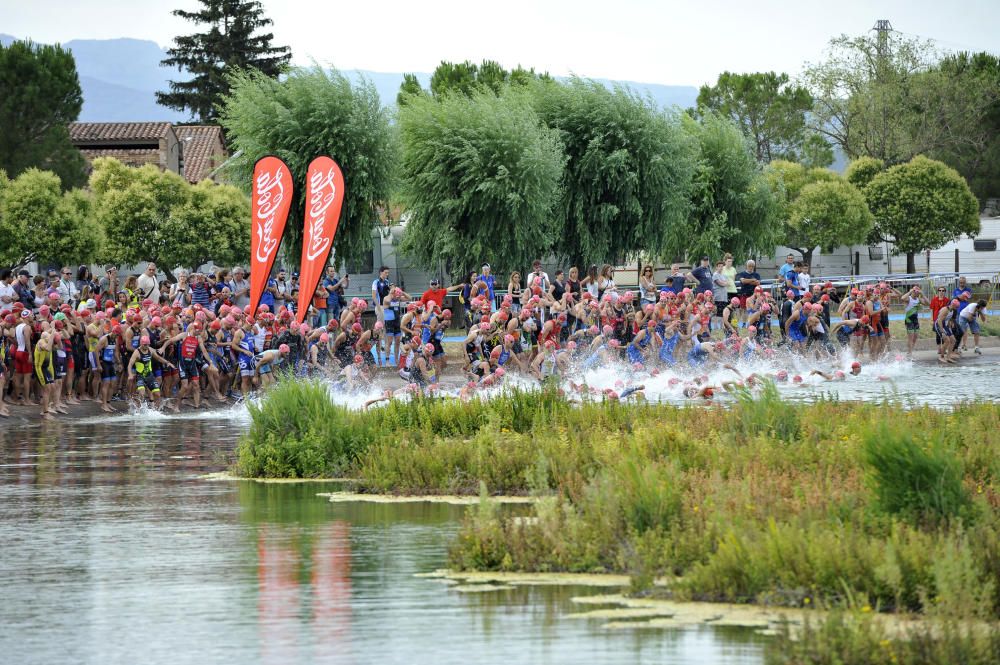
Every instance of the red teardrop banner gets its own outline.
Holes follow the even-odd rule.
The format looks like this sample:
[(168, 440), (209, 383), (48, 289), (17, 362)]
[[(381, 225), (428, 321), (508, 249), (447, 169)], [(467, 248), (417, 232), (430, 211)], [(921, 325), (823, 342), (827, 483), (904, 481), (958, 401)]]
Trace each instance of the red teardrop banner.
[(334, 160), (327, 156), (318, 156), (310, 163), (307, 171), (306, 194), (306, 208), (301, 260), (298, 303), (296, 318), (300, 323), (304, 320), (332, 248), (340, 217), (345, 192), (343, 175), (340, 168)]
[(253, 174), (251, 199), (252, 215), (250, 280), (250, 312), (255, 315), (280, 245), (293, 197), (293, 182), (289, 167), (276, 156), (265, 156), (255, 163)]

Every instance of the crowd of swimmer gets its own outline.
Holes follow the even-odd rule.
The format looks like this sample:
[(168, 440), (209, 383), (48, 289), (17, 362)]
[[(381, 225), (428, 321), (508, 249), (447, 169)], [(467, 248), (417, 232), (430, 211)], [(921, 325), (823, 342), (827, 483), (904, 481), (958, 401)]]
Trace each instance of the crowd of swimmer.
[[(29, 308), (18, 300), (0, 320), (0, 415), (7, 415), (4, 381), (11, 375), (14, 400), (29, 405), (34, 394), (46, 419), (83, 400), (99, 400), (102, 411), (114, 412), (113, 399), (179, 410), (186, 402), (199, 409), (204, 392), (216, 400), (242, 398), (273, 383), (278, 375), (323, 377), (338, 391), (371, 395), (380, 366), (394, 366), (405, 385), (384, 391), (369, 404), (406, 395), (436, 393), (468, 398), (478, 391), (500, 385), (508, 376), (566, 386), (576, 398), (624, 399), (643, 396), (642, 379), (669, 371), (669, 383), (688, 398), (711, 399), (716, 391), (759, 387), (763, 378), (802, 384), (803, 378), (780, 368), (785, 358), (799, 357), (817, 365), (811, 374), (833, 382), (861, 372), (861, 357), (877, 361), (890, 346), (889, 313), (894, 300), (903, 303), (909, 354), (917, 341), (920, 308), (930, 306), (942, 362), (955, 362), (961, 336), (970, 331), (979, 345), (978, 319), (985, 320), (985, 302), (971, 302), (971, 291), (960, 283), (951, 299), (943, 288), (929, 301), (915, 285), (904, 293), (884, 282), (850, 290), (841, 297), (832, 283), (805, 285), (792, 276), (780, 302), (760, 282), (750, 263), (739, 277), (739, 291), (726, 301), (710, 289), (688, 288), (685, 283), (698, 283), (700, 274), (677, 275), (661, 288), (651, 283), (652, 267), (646, 266), (638, 291), (619, 290), (611, 279), (575, 281), (575, 268), (565, 282), (560, 271), (551, 283), (537, 261), (524, 288), (513, 288), (499, 300), (494, 297), (487, 269), (457, 286), (442, 290), (435, 279), (418, 301), (388, 281), (388, 267), (373, 284), (374, 322), (363, 326), (368, 300), (354, 297), (335, 317), (310, 307), (310, 323), (297, 323), (289, 307), (261, 304), (254, 313), (225, 299), (214, 306), (158, 301), (106, 301), (100, 310), (91, 298), (75, 308), (65, 303)], [(442, 385), (448, 361), (443, 342), (448, 330), (466, 329), (458, 385)], [(594, 389), (580, 378), (588, 370), (607, 366), (623, 369), (615, 388)], [(464, 309), (459, 324), (439, 302), (457, 289)], [(743, 377), (735, 363), (750, 364), (760, 358), (776, 371)], [(711, 386), (705, 373), (712, 369), (730, 369), (736, 378)]]

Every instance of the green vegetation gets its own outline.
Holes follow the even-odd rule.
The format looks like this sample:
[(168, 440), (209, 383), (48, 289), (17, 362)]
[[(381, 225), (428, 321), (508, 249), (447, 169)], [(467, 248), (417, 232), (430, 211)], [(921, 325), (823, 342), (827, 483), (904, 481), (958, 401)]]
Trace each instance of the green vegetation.
[[(330, 155), (343, 169), (346, 193), (334, 245), (337, 262), (358, 259), (372, 249), (372, 229), (378, 218), (376, 209), (390, 199), (397, 144), (387, 110), (381, 106), (375, 87), (368, 80), (353, 84), (337, 70), (326, 70), (317, 66), (293, 69), (279, 81), (255, 70), (242, 70), (228, 78), (231, 87), (218, 121), (226, 131), (229, 149), (242, 154), (232, 161), (230, 174), (234, 182), (249, 193), (254, 162), (267, 155), (276, 155), (286, 162), (298, 187), (304, 184), (308, 163), (318, 155)], [(303, 224), (306, 208), (305, 196), (297, 196), (290, 211), (283, 244), (288, 256), (299, 256)]]
[(794, 632), (787, 625), (780, 635), (767, 646), (765, 661), (768, 665), (797, 665), (804, 663), (815, 665), (939, 665), (960, 663), (964, 665), (992, 665), (1000, 661), (1000, 631), (979, 626), (971, 626), (952, 621), (934, 622), (930, 628), (926, 625), (913, 625), (901, 631), (893, 631), (869, 612), (856, 611), (852, 613), (836, 612), (823, 622), (807, 622), (801, 630)]
[(783, 244), (801, 253), (806, 264), (811, 264), (813, 252), (818, 247), (828, 252), (838, 246), (863, 243), (872, 230), (873, 219), (861, 191), (847, 179), (826, 168), (807, 168), (802, 164), (776, 159), (768, 165), (766, 171), (770, 184), (780, 202), (781, 216), (784, 222)]
[(646, 589), (658, 576), (672, 580), (666, 590), (676, 598), (808, 606), (854, 606), (966, 619), (990, 619), (1000, 612), (1000, 503), (995, 456), (1000, 406), (992, 404), (959, 405), (951, 411), (883, 404), (820, 402), (811, 405), (783, 403), (772, 386), (758, 396), (742, 395), (731, 408), (677, 407), (663, 404), (569, 403), (556, 392), (509, 392), (488, 403), (415, 399), (359, 414), (331, 405), (322, 385), (290, 382), (277, 387), (252, 414), (254, 426), (240, 445), (238, 472), (247, 475), (319, 476), (345, 473), (357, 477), (360, 491), (476, 494), (482, 481), (490, 492), (535, 494), (535, 520), (523, 520), (483, 503), (469, 518), (451, 548), (451, 564), (460, 569), (630, 573), (637, 589)]
[(272, 45), (273, 34), (257, 32), (271, 25), (272, 21), (265, 17), (261, 3), (253, 0), (198, 0), (203, 7), (196, 11), (174, 10), (173, 15), (206, 27), (206, 31), (177, 37), (173, 48), (167, 51), (168, 56), (160, 66), (174, 67), (191, 75), (189, 79), (169, 82), (169, 92), (156, 92), (158, 104), (180, 111), (187, 110), (202, 123), (216, 123), (222, 98), (229, 92), (230, 81), (226, 75), (236, 70), (253, 70), (275, 79), (288, 65), (292, 56), (288, 47)]
[(526, 94), (508, 88), (500, 97), (490, 91), (471, 92), (469, 96), (450, 94), (439, 100), (423, 95), (413, 96), (400, 112), (400, 129), (403, 147), (401, 165), (406, 189), (402, 195), (411, 216), (400, 251), (418, 259), (421, 265), (464, 266), (471, 257), (489, 256), (494, 270), (501, 274), (517, 269), (550, 252), (556, 238), (549, 220), (560, 197), (564, 158), (558, 132), (542, 125)]
[(0, 169), (13, 178), (30, 168), (52, 170), (66, 190), (86, 183), (85, 162), (80, 152), (71, 144), (67, 125), (77, 119), (82, 108), (82, 94), (73, 54), (59, 46), (38, 45), (25, 41), (16, 41), (7, 46), (0, 44), (0, 126)]
[(58, 176), (51, 172), (30, 168), (11, 181), (0, 169), (0, 236), (5, 240), (0, 246), (0, 265), (17, 268), (39, 258), (67, 265), (94, 260), (104, 243), (104, 229), (91, 216), (92, 199), (86, 192), (76, 189), (63, 193)]
[[(776, 159), (795, 160), (801, 156), (807, 140), (811, 135), (806, 132), (806, 113), (811, 109), (813, 101), (807, 89), (790, 82), (789, 74), (772, 72), (732, 73), (727, 71), (720, 74), (714, 86), (704, 85), (699, 89), (695, 113), (714, 112), (731, 119), (755, 143), (757, 161), (764, 164)], [(825, 155), (829, 160), (814, 166), (826, 167), (832, 163), (832, 152), (828, 146)]]
[(249, 255), (247, 243), (250, 214), (248, 198), (235, 187), (215, 184), (209, 181), (192, 186), (176, 173), (159, 171), (153, 164), (134, 169), (110, 158), (94, 159), (90, 184), (94, 197), (94, 215), (96, 223), (105, 231), (107, 238), (102, 254), (105, 259), (117, 263), (133, 264), (143, 260), (152, 261), (168, 272), (174, 265), (196, 267), (213, 260), (218, 265), (228, 265), (245, 261)]

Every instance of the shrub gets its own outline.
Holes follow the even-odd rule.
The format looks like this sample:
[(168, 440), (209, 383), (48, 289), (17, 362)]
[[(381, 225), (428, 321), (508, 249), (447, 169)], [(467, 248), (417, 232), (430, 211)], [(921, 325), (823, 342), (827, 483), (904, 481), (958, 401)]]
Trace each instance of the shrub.
[(933, 441), (925, 436), (923, 446), (907, 431), (890, 428), (883, 424), (864, 436), (864, 460), (869, 469), (872, 489), (877, 507), (888, 514), (900, 516), (919, 525), (934, 525), (954, 519), (970, 518), (972, 505), (970, 496), (962, 484), (963, 472), (961, 461), (941, 444), (939, 433)]

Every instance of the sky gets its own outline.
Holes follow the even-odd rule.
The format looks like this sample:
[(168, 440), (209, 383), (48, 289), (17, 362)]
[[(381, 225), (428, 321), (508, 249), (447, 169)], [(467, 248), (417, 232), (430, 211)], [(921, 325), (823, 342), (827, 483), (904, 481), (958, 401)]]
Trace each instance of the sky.
[[(318, 63), (344, 69), (363, 69), (383, 72), (432, 71), (440, 61), (495, 59), (508, 68), (519, 64), (549, 73), (677, 85), (698, 85), (715, 81), (721, 71), (745, 72), (774, 70), (797, 74), (805, 61), (820, 60), (829, 38), (844, 33), (857, 36), (871, 29), (877, 19), (889, 19), (895, 31), (935, 39), (939, 47), (950, 50), (1000, 50), (995, 31), (1000, 22), (1000, 0), (824, 0), (536, 0), (508, 0), (488, 3), (471, 0), (365, 0), (353, 2), (286, 0), (262, 0), (278, 44), (291, 46), (295, 64)], [(0, 0), (0, 32), (45, 43), (125, 37), (148, 39), (168, 47), (175, 35), (192, 32), (191, 24), (170, 14), (176, 8), (195, 9), (200, 3), (189, 0)]]

